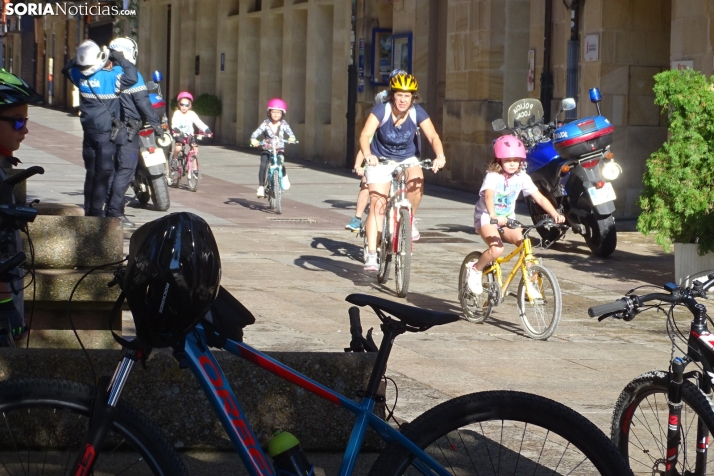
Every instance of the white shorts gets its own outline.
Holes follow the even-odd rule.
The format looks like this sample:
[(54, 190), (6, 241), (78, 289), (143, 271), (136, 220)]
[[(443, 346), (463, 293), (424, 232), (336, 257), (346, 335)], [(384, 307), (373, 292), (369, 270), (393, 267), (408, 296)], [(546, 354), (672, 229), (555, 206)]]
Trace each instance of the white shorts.
[[(478, 234), (478, 232), (482, 226), (491, 224), (490, 221), (491, 219), (489, 213), (482, 213), (479, 218), (479, 214), (474, 216), (474, 224), (475, 230)], [(516, 216), (515, 214), (507, 217), (508, 218), (515, 218)]]
[(411, 164), (416, 165), (419, 163), (419, 159), (415, 157), (411, 157), (400, 161), (390, 161), (386, 163), (380, 163), (375, 166), (366, 166), (365, 173), (367, 184), (377, 184), (390, 183), (392, 179), (392, 173), (397, 166), (404, 164)]

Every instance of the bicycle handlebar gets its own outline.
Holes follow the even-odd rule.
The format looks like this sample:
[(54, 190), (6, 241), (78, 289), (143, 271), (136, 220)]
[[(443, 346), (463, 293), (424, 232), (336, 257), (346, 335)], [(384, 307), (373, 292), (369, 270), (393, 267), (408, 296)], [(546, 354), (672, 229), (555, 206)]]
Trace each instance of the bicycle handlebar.
[[(570, 226), (566, 224), (561, 224), (555, 223), (553, 219), (548, 216), (537, 223), (533, 225), (528, 226), (521, 223), (517, 220), (509, 218), (505, 226), (512, 229), (519, 228), (523, 228), (527, 230), (523, 233), (526, 234), (535, 228), (543, 226), (547, 228), (556, 227), (563, 228), (567, 228)], [(498, 219), (491, 219), (490, 222), (491, 224), (498, 225)]]
[(6, 185), (12, 186), (36, 174), (44, 174), (44, 168), (37, 166), (32, 166), (16, 174), (15, 174), (3, 181), (3, 184), (8, 184)]
[(17, 277), (12, 277), (6, 276), (7, 273), (20, 266), (26, 262), (26, 257), (25, 253), (21, 251), (16, 254), (5, 262), (0, 263), (0, 282), (5, 282), (14, 280)]

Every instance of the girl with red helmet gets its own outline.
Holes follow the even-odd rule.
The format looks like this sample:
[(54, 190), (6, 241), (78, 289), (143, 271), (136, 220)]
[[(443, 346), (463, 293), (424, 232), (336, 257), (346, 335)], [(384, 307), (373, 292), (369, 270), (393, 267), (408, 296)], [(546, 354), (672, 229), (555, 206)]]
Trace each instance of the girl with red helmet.
[[(288, 136), (287, 142), (292, 143), (296, 143), (296, 138), (288, 123), (283, 119), (288, 109), (286, 104), (281, 98), (274, 98), (268, 101), (267, 108), (267, 119), (252, 133), (250, 141), (252, 147), (257, 147), (262, 144), (257, 138), (262, 135), (266, 139), (277, 139), (278, 143), (277, 148), (281, 163), (284, 163), (284, 135)], [(264, 186), (265, 177), (271, 153), (268, 147), (264, 145), (261, 157), (259, 172), (259, 186), (257, 190), (257, 198), (264, 198), (265, 195)], [(289, 188), (289, 181), (283, 165), (283, 172), (282, 187), (285, 189)]]
[[(198, 128), (205, 136), (211, 137), (212, 133), (207, 125), (200, 120), (198, 116), (191, 108), (193, 100), (193, 96), (188, 92), (185, 91), (178, 94), (177, 98), (178, 104), (178, 108), (174, 113), (171, 119), (171, 126), (173, 135), (177, 138), (184, 137), (189, 137), (194, 135), (194, 127)], [(174, 160), (177, 158), (183, 146), (182, 142), (177, 140), (173, 156)], [(194, 140), (192, 146), (197, 154), (198, 152), (198, 146)]]
[[(505, 135), (493, 140), (494, 158), (490, 164), (479, 193), (480, 197), (475, 207), (474, 226), (489, 248), (481, 256), (477, 262), (472, 264), (468, 274), (468, 287), (473, 294), (482, 294), (482, 271), (485, 266), (500, 256), (504, 250), (502, 238), (517, 246), (524, 240), (521, 229), (502, 228), (509, 218), (515, 218), (516, 199), (521, 192), (526, 196), (530, 196), (553, 218), (556, 223), (562, 223), (566, 220), (553, 206), (547, 198), (541, 194), (529, 176), (522, 171), (526, 156), (526, 150), (520, 139), (512, 135)], [(491, 224), (491, 220), (497, 220), (498, 224)]]

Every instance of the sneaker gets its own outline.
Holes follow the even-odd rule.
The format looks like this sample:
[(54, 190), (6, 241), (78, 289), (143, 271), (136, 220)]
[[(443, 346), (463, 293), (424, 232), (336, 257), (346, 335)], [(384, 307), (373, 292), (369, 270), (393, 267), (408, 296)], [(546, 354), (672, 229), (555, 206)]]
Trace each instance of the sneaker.
[(537, 275), (533, 275), (526, 283), (526, 287), (527, 295), (533, 300), (542, 300), (543, 298), (542, 294), (539, 292), (538, 288), (537, 283), (532, 280), (537, 280)]
[(479, 271), (474, 268), (475, 262), (468, 267), (467, 274), (467, 285), (470, 292), (476, 295), (479, 295), (483, 293), (482, 280), (482, 271)]
[(124, 215), (123, 214), (120, 218), (120, 222), (122, 227), (125, 228), (130, 228), (135, 227), (135, 223), (133, 222)]
[(257, 190), (257, 197), (259, 198), (263, 198), (265, 197), (265, 193), (264, 188), (263, 186), (259, 186)]
[(370, 252), (366, 254), (365, 260), (364, 271), (375, 272), (379, 270), (379, 266), (377, 254), (376, 252)]
[(412, 241), (418, 241), (420, 238), (420, 234), (418, 230), (414, 224), (412, 226)]
[(351, 220), (345, 227), (345, 228), (354, 232), (358, 232), (360, 230), (361, 226), (361, 220), (359, 217), (353, 216)]
[(281, 186), (283, 190), (288, 190), (290, 187), (290, 183), (287, 175), (284, 175), (281, 179)]

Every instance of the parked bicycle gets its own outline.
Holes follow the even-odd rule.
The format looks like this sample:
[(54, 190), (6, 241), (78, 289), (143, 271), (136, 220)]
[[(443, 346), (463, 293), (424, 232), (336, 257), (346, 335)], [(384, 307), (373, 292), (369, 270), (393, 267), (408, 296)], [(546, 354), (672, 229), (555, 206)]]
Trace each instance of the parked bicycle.
[[(210, 347), (223, 349), (357, 415), (339, 473), (343, 476), (351, 476), (368, 426), (389, 444), (372, 466), (371, 475), (411, 474), (416, 471), (426, 474), (556, 474), (621, 476), (631, 474), (620, 454), (604, 434), (585, 418), (559, 403), (535, 395), (508, 391), (483, 392), (463, 396), (438, 405), (398, 431), (374, 412), (376, 402), (383, 400), (378, 392), (396, 336), (409, 332), (416, 332), (457, 321), (459, 316), (404, 305), (369, 295), (351, 294), (345, 299), (356, 306), (372, 308), (382, 322), (383, 337), (368, 384), (357, 400), (323, 386), (242, 342), (244, 326), (254, 323), (253, 315), (221, 287), (206, 316), (195, 320), (188, 328), (168, 327), (165, 320), (136, 308), (139, 301), (146, 300), (145, 269), (131, 266), (133, 261), (149, 264), (154, 261), (141, 253), (155, 253), (163, 260), (176, 261), (177, 255), (165, 255), (155, 243), (183, 239), (183, 233), (167, 234), (165, 227), (138, 229), (130, 246), (130, 261), (126, 276), (118, 270), (116, 282), (123, 286), (137, 323), (137, 339), (123, 342), (121, 358), (112, 377), (102, 376), (95, 388), (65, 380), (32, 378), (0, 382), (0, 413), (4, 419), (0, 431), (0, 458), (3, 470), (10, 474), (50, 473), (73, 474), (134, 474), (183, 475), (188, 474), (175, 448), (141, 412), (120, 398), (136, 361), (146, 363), (154, 344), (171, 347), (182, 368), (190, 368), (240, 456), (249, 475), (276, 475), (276, 468), (263, 451)], [(349, 310), (353, 339), (363, 342), (358, 307)], [(166, 293), (152, 304), (163, 307), (165, 299), (179, 299), (182, 289)], [(185, 272), (204, 276), (219, 276), (216, 267), (210, 271), (200, 266)], [(204, 242), (195, 244), (216, 263), (215, 249)], [(188, 213), (184, 212), (162, 218), (177, 223)], [(184, 243), (179, 253), (181, 261), (192, 244)], [(132, 296), (131, 289), (144, 289), (140, 297)], [(180, 276), (183, 268), (173, 267)], [(206, 284), (219, 284), (208, 278)]]
[[(282, 214), (282, 193), (289, 188), (289, 183), (286, 183), (286, 175), (284, 167), (284, 156), (278, 151), (277, 146), (280, 141), (277, 137), (272, 140), (267, 139), (260, 143), (271, 152), (269, 166), (265, 178), (264, 187), (265, 195), (268, 199), (270, 208), (278, 214)], [(284, 144), (298, 144), (298, 141), (285, 141)]]
[[(493, 308), (504, 302), (506, 296), (513, 295), (517, 300), (520, 320), (527, 335), (535, 339), (546, 340), (554, 333), (560, 320), (562, 307), (562, 298), (559, 284), (553, 272), (542, 264), (541, 260), (533, 255), (533, 249), (529, 235), (532, 231), (540, 227), (568, 227), (556, 224), (548, 217), (531, 226), (526, 226), (513, 219), (509, 219), (506, 226), (510, 228), (523, 228), (523, 243), (507, 256), (498, 258), (484, 268), (482, 276), (483, 293), (478, 295), (471, 292), (467, 283), (469, 270), (483, 253), (478, 251), (468, 254), (462, 263), (459, 276), (459, 298), (465, 319), (474, 323), (483, 323), (490, 315)], [(512, 260), (517, 255), (518, 259), (504, 283), (501, 265)], [(518, 274), (522, 277), (516, 294), (509, 293), (508, 288)], [(497, 220), (491, 220), (491, 224), (497, 224)]]
[[(712, 382), (714, 375), (714, 335), (709, 332), (707, 322), (712, 322), (704, 306), (696, 300), (706, 298), (707, 290), (714, 286), (714, 272), (705, 281), (695, 280), (690, 287), (680, 287), (673, 283), (664, 284), (664, 291), (640, 296), (630, 293), (618, 301), (588, 308), (588, 314), (601, 320), (610, 317), (631, 321), (638, 313), (655, 308), (667, 313), (666, 328), (672, 343), (672, 357), (668, 371), (653, 370), (638, 376), (627, 385), (618, 398), (612, 417), (611, 437), (636, 474), (672, 476), (712, 474), (714, 456), (709, 451), (709, 434), (714, 431), (714, 413), (711, 400)], [(688, 335), (677, 326), (673, 310), (682, 305), (693, 315)], [(685, 373), (686, 367), (692, 363), (698, 368)], [(656, 304), (645, 304), (654, 300)]]
[(170, 158), (169, 169), (169, 178), (172, 187), (179, 188), (181, 177), (186, 176), (187, 180), (188, 189), (193, 192), (197, 191), (201, 178), (198, 153), (196, 150), (197, 142), (208, 136), (201, 133), (187, 136), (185, 135), (176, 140), (184, 145), (177, 158)]
[[(431, 159), (425, 159), (417, 163), (401, 164), (397, 165), (392, 173), (392, 180), (384, 216), (381, 235), (378, 240), (377, 247), (379, 266), (377, 277), (379, 283), (384, 283), (388, 280), (391, 262), (395, 260), (395, 270), (396, 292), (399, 297), (406, 297), (409, 287), (412, 249), (412, 229), (413, 219), (412, 206), (406, 195), (406, 169), (410, 167), (419, 166), (425, 169), (431, 169)], [(387, 158), (380, 157), (380, 163), (392, 163)], [(367, 247), (366, 243), (367, 239), (365, 232), (364, 237), (364, 249), (366, 254)]]

